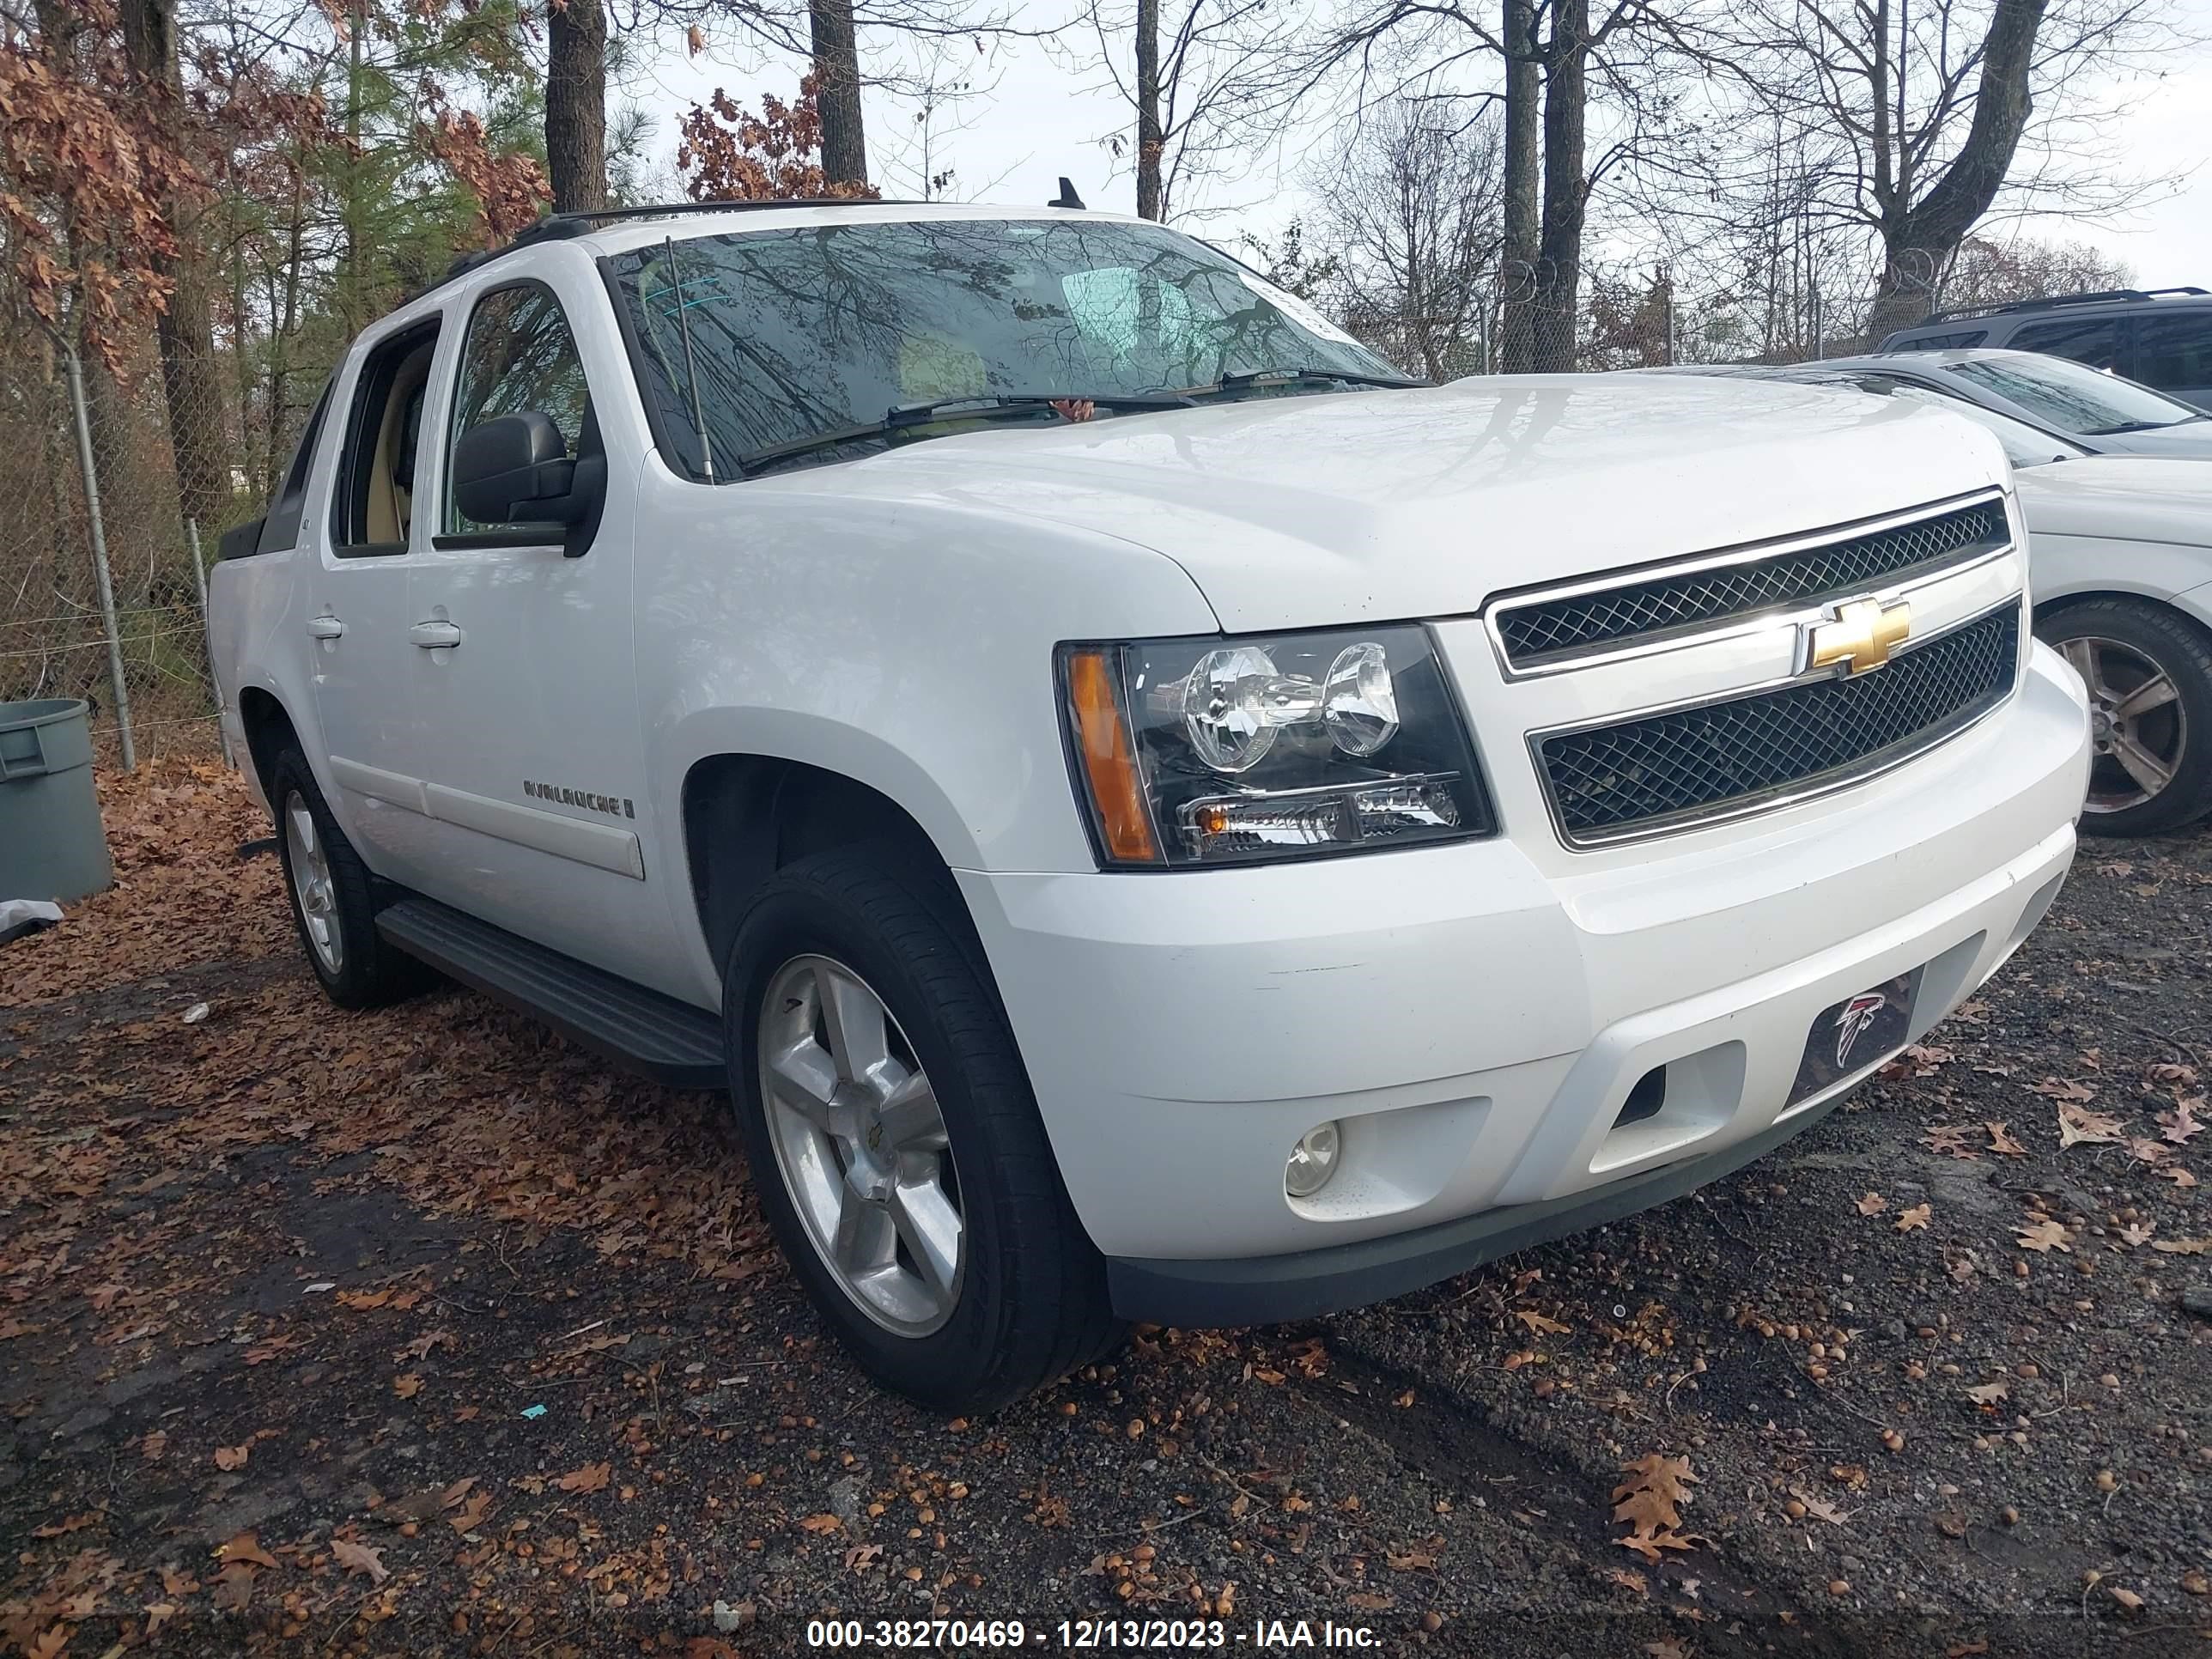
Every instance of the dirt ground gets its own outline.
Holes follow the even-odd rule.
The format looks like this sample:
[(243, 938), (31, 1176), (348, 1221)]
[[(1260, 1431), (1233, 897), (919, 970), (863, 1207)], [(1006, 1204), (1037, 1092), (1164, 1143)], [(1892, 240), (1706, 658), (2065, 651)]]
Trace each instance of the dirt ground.
[(2212, 1135), (2197, 1133), (2212, 1064), (2212, 836), (2087, 847), (2053, 918), (2014, 963), (1908, 1059), (1783, 1152), (1705, 1194), (1376, 1309), (1304, 1326), (1224, 1334), (1139, 1330), (1121, 1356), (989, 1421), (941, 1421), (873, 1390), (823, 1338), (765, 1236), (719, 1097), (670, 1093), (625, 1078), (473, 995), (450, 989), (369, 1016), (325, 1006), (284, 921), (275, 860), (236, 852), (267, 827), (219, 768), (172, 764), (106, 799), (120, 883), (56, 930), (0, 949), (0, 1534), (9, 1544), (0, 1639), (25, 1653), (777, 1656), (807, 1651), (810, 1620), (848, 1619), (933, 1651), (988, 1653), (985, 1634), (926, 1620), (1023, 1620), (1030, 1648), (1129, 1646), (1141, 1620), (1219, 1622), (1220, 1651), (1297, 1652), (1350, 1630), (1374, 1653), (1663, 1659), (1732, 1656), (2212, 1655)]

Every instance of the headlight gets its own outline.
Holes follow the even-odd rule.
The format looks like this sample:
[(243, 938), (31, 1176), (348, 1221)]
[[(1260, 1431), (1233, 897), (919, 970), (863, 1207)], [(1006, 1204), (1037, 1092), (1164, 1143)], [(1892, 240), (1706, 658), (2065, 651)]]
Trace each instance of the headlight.
[(1192, 866), (1396, 847), (1489, 834), (1493, 825), (1468, 738), (1425, 629), (1402, 626), (1236, 640), (1186, 639), (1062, 647), (1059, 668), (1076, 774), (1102, 863), (1117, 866)]

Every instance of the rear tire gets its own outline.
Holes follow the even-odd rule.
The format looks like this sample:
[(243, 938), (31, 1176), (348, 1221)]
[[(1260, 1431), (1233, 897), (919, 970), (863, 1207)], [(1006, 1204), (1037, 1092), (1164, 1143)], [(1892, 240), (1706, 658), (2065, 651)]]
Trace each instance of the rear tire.
[(338, 1006), (358, 1010), (383, 1006), (417, 991), (428, 981), (428, 970), (385, 941), (375, 928), (373, 878), (331, 814), (308, 765), (297, 746), (289, 744), (278, 751), (269, 775), (269, 796), (275, 813), (276, 840), (293, 919), (305, 954), (325, 994)]
[(2036, 635), (2066, 656), (2089, 687), (2096, 750), (2088, 793), (2079, 827), (2086, 834), (2120, 837), (2154, 835), (2186, 826), (2212, 811), (2212, 640), (2193, 622), (2163, 605), (2136, 599), (2100, 599), (2061, 608), (2037, 621)]
[(1109, 1351), (1123, 1332), (1109, 1307), (1103, 1262), (1072, 1211), (1005, 1015), (943, 878), (882, 847), (829, 852), (791, 865), (763, 888), (741, 923), (726, 968), (724, 1004), (733, 1103), (760, 1200), (787, 1259), (823, 1318), (862, 1368), (883, 1385), (940, 1411), (974, 1413), (1005, 1406)]

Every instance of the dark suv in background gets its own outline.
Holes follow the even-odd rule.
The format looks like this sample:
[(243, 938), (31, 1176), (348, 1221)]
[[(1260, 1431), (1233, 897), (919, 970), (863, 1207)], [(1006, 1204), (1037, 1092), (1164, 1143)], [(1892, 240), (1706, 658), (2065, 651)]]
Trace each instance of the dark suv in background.
[(2212, 293), (2197, 286), (2153, 290), (2123, 289), (1946, 312), (1886, 337), (1878, 349), (1885, 353), (1976, 347), (1998, 347), (2057, 355), (2136, 380), (2212, 410)]

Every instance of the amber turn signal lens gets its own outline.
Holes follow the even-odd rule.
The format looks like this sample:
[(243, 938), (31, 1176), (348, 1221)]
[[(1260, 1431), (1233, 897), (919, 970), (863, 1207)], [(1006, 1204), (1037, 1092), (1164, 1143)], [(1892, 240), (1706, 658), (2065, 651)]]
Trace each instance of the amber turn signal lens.
[(1066, 665), (1068, 693), (1089, 790), (1109, 856), (1123, 863), (1159, 863), (1161, 857), (1145, 801), (1143, 789), (1114, 690), (1111, 669), (1106, 652), (1090, 647), (1070, 653)]

